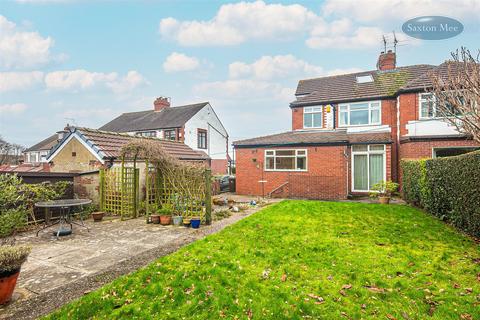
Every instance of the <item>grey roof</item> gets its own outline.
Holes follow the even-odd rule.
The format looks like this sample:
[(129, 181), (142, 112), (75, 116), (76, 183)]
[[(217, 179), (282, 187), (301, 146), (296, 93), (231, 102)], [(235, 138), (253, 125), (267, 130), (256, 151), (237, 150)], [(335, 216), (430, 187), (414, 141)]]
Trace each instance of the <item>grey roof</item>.
[(437, 67), (422, 75), (406, 83), (401, 89), (402, 91), (421, 90), (427, 88), (431, 88), (433, 85), (432, 76), (438, 76), (443, 79), (447, 79), (450, 73), (454, 75), (459, 72), (465, 71), (465, 66), (460, 62), (450, 61), (446, 61)]
[[(394, 97), (398, 90), (412, 80), (423, 76), (436, 67), (432, 65), (411, 65), (413, 66), (397, 67), (396, 69), (383, 71), (375, 70), (311, 79), (303, 80), (299, 81), (296, 92), (297, 100), (291, 103), (291, 107), (319, 104), (344, 102), (357, 100), (377, 98)], [(374, 81), (365, 83), (357, 83), (356, 78), (364, 75), (371, 75)]]
[(99, 128), (99, 130), (115, 132), (128, 132), (144, 130), (148, 130), (181, 127), (202, 108), (209, 104), (209, 101), (200, 103), (174, 107), (165, 108), (160, 111), (156, 112), (153, 109), (151, 110), (136, 112), (124, 113), (106, 124)]
[(277, 134), (232, 142), (235, 147), (252, 147), (271, 146), (294, 145), (336, 145), (349, 144), (372, 143), (391, 143), (391, 137), (389, 132), (379, 132), (363, 133), (347, 134), (345, 130), (338, 130), (334, 131), (290, 131)]
[(28, 148), (24, 151), (26, 152), (35, 151), (48, 151), (58, 143), (57, 138), (58, 137), (57, 134), (53, 134), (53, 135)]

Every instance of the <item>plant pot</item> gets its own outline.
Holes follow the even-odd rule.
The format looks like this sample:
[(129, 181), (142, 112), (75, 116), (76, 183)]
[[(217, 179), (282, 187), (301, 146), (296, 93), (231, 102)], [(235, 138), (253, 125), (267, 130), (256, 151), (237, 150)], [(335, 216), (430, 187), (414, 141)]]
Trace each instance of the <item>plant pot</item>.
[(390, 202), (390, 197), (379, 197), (379, 203), (382, 204), (389, 204)]
[(160, 215), (156, 215), (157, 214), (149, 216), (151, 217), (151, 222), (154, 224), (160, 224)]
[(191, 219), (189, 218), (184, 218), (183, 221), (184, 226), (188, 227), (190, 225)]
[(160, 224), (165, 225), (170, 225), (171, 223), (172, 217), (169, 215), (160, 215)]
[(94, 222), (98, 222), (102, 221), (104, 214), (104, 212), (93, 212), (91, 215), (94, 221)]
[(191, 219), (190, 224), (191, 222), (191, 227), (195, 229), (198, 229), (200, 226), (200, 218), (196, 217), (195, 217)]
[(11, 298), (16, 285), (17, 280), (20, 272), (20, 270), (16, 270), (8, 273), (0, 274), (0, 305), (5, 304), (10, 301)]
[(178, 226), (182, 224), (182, 216), (178, 216), (180, 215), (176, 216), (173, 216), (173, 224), (176, 226)]

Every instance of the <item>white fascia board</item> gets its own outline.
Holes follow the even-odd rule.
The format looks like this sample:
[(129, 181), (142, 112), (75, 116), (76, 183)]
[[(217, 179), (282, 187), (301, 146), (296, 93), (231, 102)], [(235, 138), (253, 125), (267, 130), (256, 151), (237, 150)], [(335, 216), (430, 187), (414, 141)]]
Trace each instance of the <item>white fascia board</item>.
[(99, 150), (94, 150), (97, 148), (94, 148), (87, 143), (80, 137), (79, 136), (77, 131), (74, 132), (70, 134), (70, 135), (55, 152), (46, 159), (47, 162), (50, 162), (71, 140), (75, 138), (78, 141), (103, 164), (105, 163), (105, 160), (99, 155), (102, 154)]

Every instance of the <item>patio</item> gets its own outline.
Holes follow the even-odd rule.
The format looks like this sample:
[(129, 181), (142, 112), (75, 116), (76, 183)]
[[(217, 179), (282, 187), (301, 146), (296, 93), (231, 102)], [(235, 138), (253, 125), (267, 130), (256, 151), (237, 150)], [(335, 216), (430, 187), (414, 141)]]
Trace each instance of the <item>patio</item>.
[(234, 213), (228, 218), (214, 222), (209, 226), (203, 226), (199, 229), (181, 227), (146, 224), (144, 217), (123, 221), (118, 218), (107, 218), (97, 224), (91, 220), (85, 221), (90, 231), (80, 227), (74, 227), (74, 234), (57, 240), (52, 234), (51, 229), (41, 232), (37, 238), (34, 231), (17, 235), (17, 243), (32, 245), (32, 252), (22, 269), (12, 302), (8, 305), (0, 308), (0, 319), (12, 318), (21, 319), (34, 318), (51, 311), (69, 301), (101, 286), (124, 274), (131, 272), (145, 265), (156, 258), (170, 253), (185, 245), (217, 231), (257, 211), (260, 207), (254, 207), (245, 211)]

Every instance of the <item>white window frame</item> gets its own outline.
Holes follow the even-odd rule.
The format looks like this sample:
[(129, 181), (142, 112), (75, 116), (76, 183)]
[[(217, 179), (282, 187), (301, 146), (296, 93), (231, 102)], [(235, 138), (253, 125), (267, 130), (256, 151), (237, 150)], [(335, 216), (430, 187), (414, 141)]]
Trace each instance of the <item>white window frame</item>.
[[(312, 107), (304, 107), (303, 112), (303, 117), (302, 122), (303, 120), (303, 127), (304, 129), (308, 129), (323, 128), (323, 106), (314, 106)], [(310, 127), (305, 126), (305, 114), (310, 114), (312, 119), (312, 126)], [(313, 120), (314, 114), (320, 114), (320, 120), (321, 118), (320, 126), (313, 126), (314, 122)]]
[[(339, 104), (338, 107), (338, 119), (339, 127), (357, 127), (366, 126), (381, 125), (382, 121), (382, 104), (380, 100), (377, 100), (373, 101), (367, 101), (351, 103), (347, 103)], [(366, 124), (358, 124), (352, 125), (350, 124), (350, 120), (351, 106), (357, 105), (359, 104), (368, 104), (368, 123)], [(376, 110), (377, 109), (372, 107), (373, 104), (378, 104), (379, 116), (379, 121), (374, 123), (371, 122), (371, 118), (372, 110)], [(346, 112), (348, 116), (347, 119), (348, 124), (341, 124), (340, 121), (341, 117), (341, 113), (345, 113), (345, 111), (341, 111), (342, 108), (346, 108), (347, 110)]]
[[(421, 120), (425, 120), (436, 119), (437, 117), (437, 110), (436, 105), (437, 107), (435, 96), (431, 93), (427, 93), (423, 92), (418, 94), (418, 100), (419, 102), (418, 106), (419, 118)], [(427, 101), (432, 101), (433, 103), (433, 107), (432, 105), (433, 111), (433, 116), (431, 117), (426, 117), (422, 116), (422, 102), (429, 102)], [(429, 99), (422, 98), (422, 95), (431, 95), (431, 100)]]
[[(308, 153), (307, 149), (269, 149), (264, 151), (264, 171), (272, 171), (279, 172), (283, 171), (294, 172), (307, 172), (308, 170)], [(276, 159), (277, 157), (284, 158), (290, 158), (294, 157), (295, 159), (295, 167), (297, 163), (297, 157), (301, 157), (305, 157), (305, 169), (276, 169)], [(275, 169), (267, 169), (267, 157), (272, 157), (272, 155), (267, 156), (267, 152), (273, 152), (274, 164)], [(295, 155), (293, 156), (277, 156), (276, 153), (278, 151), (295, 151)], [(301, 152), (305, 152), (305, 154), (299, 155), (299, 151)]]
[[(370, 159), (369, 155), (374, 154), (383, 154), (383, 180), (386, 181), (387, 172), (386, 171), (386, 145), (382, 144), (369, 144), (366, 151), (354, 151), (354, 146), (357, 145), (352, 145), (351, 168), (351, 187), (353, 192), (371, 192), (370, 179), (370, 164), (369, 166)], [(355, 159), (354, 155), (367, 155), (367, 178), (368, 190), (361, 190), (355, 189), (354, 178), (354, 170), (355, 166), (354, 163)], [(370, 146), (378, 146), (383, 145), (383, 150), (370, 150)]]

